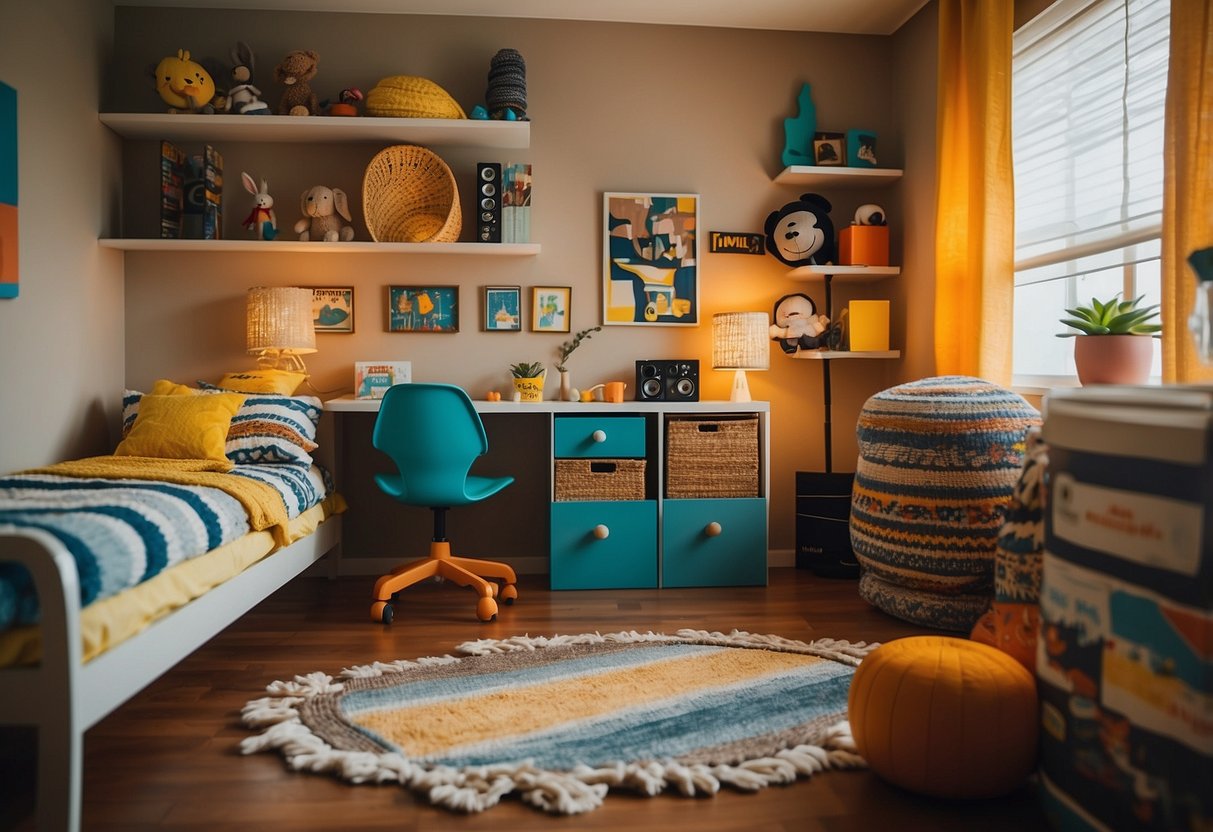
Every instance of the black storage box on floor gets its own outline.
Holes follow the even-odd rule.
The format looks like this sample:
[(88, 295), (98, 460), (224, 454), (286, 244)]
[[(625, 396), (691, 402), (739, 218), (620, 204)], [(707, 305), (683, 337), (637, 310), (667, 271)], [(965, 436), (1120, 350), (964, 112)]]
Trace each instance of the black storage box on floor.
[(861, 570), (851, 547), (849, 522), (854, 473), (826, 473), (796, 472), (796, 567), (809, 569), (819, 576), (834, 578), (858, 578)]

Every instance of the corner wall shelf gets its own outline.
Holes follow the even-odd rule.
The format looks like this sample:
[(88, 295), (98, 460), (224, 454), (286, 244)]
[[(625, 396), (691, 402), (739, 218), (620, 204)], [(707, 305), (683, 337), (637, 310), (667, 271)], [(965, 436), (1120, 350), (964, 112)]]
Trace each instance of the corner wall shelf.
[(837, 187), (857, 187), (886, 185), (902, 177), (904, 170), (887, 168), (830, 167), (793, 165), (786, 167), (772, 180), (777, 184), (794, 185), (829, 185)]
[(799, 360), (815, 360), (826, 361), (840, 359), (892, 359), (901, 357), (900, 350), (874, 351), (811, 350), (802, 350), (788, 356)]
[(848, 266), (834, 265), (820, 266), (813, 265), (793, 268), (788, 273), (790, 280), (805, 281), (829, 278), (840, 278), (849, 282), (854, 281), (874, 280), (899, 275), (902, 270), (897, 266), (866, 266), (858, 265)]
[(99, 120), (121, 137), (138, 140), (157, 140), (301, 143), (401, 142), (448, 146), (470, 146), (511, 149), (528, 148), (530, 144), (530, 122), (465, 119), (309, 116), (305, 117), (280, 116), (214, 115), (152, 113), (100, 113)]
[(103, 238), (98, 241), (101, 247), (129, 251), (264, 253), (270, 254), (293, 253), (364, 254), (455, 254), (505, 256), (534, 256), (540, 253), (541, 248), (539, 243), (485, 243), (465, 242), (443, 243), (401, 243), (361, 241), (337, 242), (306, 242), (294, 240), (261, 241), (257, 240), (209, 240), (142, 238)]

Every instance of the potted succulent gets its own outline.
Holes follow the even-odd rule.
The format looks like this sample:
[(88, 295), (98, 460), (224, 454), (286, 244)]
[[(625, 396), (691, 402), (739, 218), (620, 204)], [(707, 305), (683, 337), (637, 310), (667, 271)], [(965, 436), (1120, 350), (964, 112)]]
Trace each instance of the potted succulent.
[(1118, 301), (1119, 294), (1104, 302), (1093, 298), (1090, 307), (1082, 306), (1066, 310), (1070, 317), (1061, 319), (1062, 323), (1076, 330), (1057, 334), (1059, 337), (1086, 336), (1076, 338), (1074, 359), (1081, 384), (1142, 384), (1147, 380), (1153, 355), (1153, 337), (1161, 331), (1161, 325), (1152, 321), (1158, 316), (1158, 305), (1140, 307), (1144, 294), (1132, 300)]
[(579, 397), (577, 392), (571, 386), (569, 374), (567, 368), (567, 362), (572, 353), (576, 350), (583, 340), (589, 339), (593, 333), (602, 330), (600, 325), (578, 331), (570, 340), (562, 343), (559, 349), (560, 357), (555, 366), (560, 375), (560, 399), (564, 401), (577, 401)]
[(524, 362), (510, 365), (511, 372), (516, 393), (516, 400), (526, 402), (543, 401), (543, 387), (546, 374), (546, 370), (541, 362), (528, 363)]

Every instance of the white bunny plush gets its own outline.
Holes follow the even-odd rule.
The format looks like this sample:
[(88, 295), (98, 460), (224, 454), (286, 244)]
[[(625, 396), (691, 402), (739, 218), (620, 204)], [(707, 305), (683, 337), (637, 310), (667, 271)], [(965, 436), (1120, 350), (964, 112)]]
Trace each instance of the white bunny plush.
[(268, 192), (268, 183), (264, 178), (260, 180), (259, 186), (248, 173), (242, 171), (242, 179), (245, 189), (254, 196), (254, 204), (250, 213), (243, 223), (243, 227), (252, 229), (258, 240), (273, 240), (277, 235), (277, 224), (276, 217), (273, 207), (274, 201)]
[(305, 215), (293, 225), (295, 232), (299, 234), (299, 241), (318, 241), (331, 242), (352, 240), (355, 233), (351, 226), (342, 223), (342, 217), (347, 223), (352, 220), (348, 207), (346, 194), (341, 189), (318, 185), (304, 191), (301, 197), (301, 212)]

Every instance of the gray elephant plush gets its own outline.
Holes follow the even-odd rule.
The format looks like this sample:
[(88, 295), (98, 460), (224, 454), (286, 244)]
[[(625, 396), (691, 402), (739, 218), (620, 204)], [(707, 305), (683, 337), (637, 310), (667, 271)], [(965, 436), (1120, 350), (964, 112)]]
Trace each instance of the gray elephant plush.
[(305, 216), (294, 224), (294, 229), (301, 241), (323, 241), (328, 242), (353, 240), (355, 231), (351, 226), (341, 222), (342, 217), (347, 223), (352, 221), (345, 192), (340, 189), (318, 185), (310, 188), (301, 195), (301, 211)]

